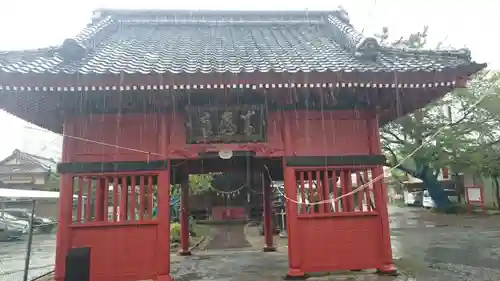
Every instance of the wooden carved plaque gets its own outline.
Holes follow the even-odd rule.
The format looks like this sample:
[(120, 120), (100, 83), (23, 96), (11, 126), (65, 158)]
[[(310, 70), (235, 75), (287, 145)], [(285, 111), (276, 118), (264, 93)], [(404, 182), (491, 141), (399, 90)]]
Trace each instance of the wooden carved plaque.
[(263, 105), (246, 105), (244, 106), (237, 106), (224, 108), (216, 107), (188, 107), (186, 124), (187, 134), (187, 139), (188, 143), (221, 143), (244, 142), (256, 142), (265, 141), (265, 119)]

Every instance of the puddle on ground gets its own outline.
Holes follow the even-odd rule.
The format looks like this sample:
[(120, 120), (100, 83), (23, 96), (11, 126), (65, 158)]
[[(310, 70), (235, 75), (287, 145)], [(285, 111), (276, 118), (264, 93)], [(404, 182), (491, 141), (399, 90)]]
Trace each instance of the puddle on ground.
[(197, 272), (190, 272), (188, 273), (182, 274), (178, 274), (174, 276), (174, 278), (175, 280), (184, 281), (199, 280), (205, 277), (203, 276)]

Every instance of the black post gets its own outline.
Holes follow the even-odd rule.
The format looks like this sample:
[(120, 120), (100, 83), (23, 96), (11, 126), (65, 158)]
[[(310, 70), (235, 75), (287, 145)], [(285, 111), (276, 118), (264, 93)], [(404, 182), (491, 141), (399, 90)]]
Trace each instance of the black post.
[(245, 189), (247, 198), (250, 198), (250, 200), (245, 200), (245, 207), (248, 219), (251, 220), (252, 218), (252, 209), (251, 207), (253, 202), (252, 201), (252, 195), (249, 188), (253, 188), (252, 184), (253, 178), (252, 167), (251, 154), (249, 151), (246, 156), (246, 187)]
[(36, 203), (36, 200), (32, 200), (32, 208), (29, 221), (29, 225), (27, 246), (27, 252), (25, 258), (24, 272), (23, 281), (28, 281), (28, 274), (29, 270), (30, 260), (32, 245), (33, 234), (34, 228), (33, 228)]
[(91, 248), (86, 247), (84, 248), (74, 248), (70, 249), (66, 257), (65, 274), (64, 281), (90, 281), (90, 266), (91, 252)]

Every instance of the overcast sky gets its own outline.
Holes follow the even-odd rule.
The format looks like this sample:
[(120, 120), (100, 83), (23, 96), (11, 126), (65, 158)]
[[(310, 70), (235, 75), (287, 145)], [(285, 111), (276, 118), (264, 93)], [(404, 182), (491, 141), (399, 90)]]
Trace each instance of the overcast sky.
[[(280, 0), (227, 1), (221, 0), (191, 0), (175, 1), (143, 0), (139, 1), (123, 0), (5, 0), (0, 2), (0, 50), (17, 50), (43, 47), (61, 44), (65, 38), (75, 36), (89, 21), (93, 10), (97, 8), (150, 9), (201, 9), (242, 10), (306, 10), (332, 10), (341, 5), (348, 11), (351, 20), (358, 30), (363, 30), (365, 35), (369, 36), (380, 31), (382, 27), (387, 26), (392, 36), (397, 37), (421, 30), (424, 25), (430, 26), (430, 40), (435, 44), (441, 41), (456, 48), (467, 47), (472, 51), (473, 58), (479, 62), (487, 62), (491, 68), (500, 68), (500, 57), (498, 53), (498, 36), (493, 28), (496, 24), (488, 22), (496, 18), (500, 6), (499, 2), (491, 0), (461, 1), (453, 0), (422, 0), (418, 1), (400, 0), (343, 0), (333, 1), (316, 0), (300, 1)], [(60, 137), (55, 134), (29, 129), (30, 125), (19, 119), (0, 111), (0, 125), (4, 134), (0, 146), (0, 158), (5, 157), (17, 148), (30, 153), (59, 158), (60, 154)]]

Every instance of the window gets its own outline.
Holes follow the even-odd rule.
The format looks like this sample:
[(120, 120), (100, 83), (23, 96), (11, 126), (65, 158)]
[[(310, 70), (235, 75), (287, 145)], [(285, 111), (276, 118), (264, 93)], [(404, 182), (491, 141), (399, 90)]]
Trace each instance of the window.
[(29, 217), (27, 212), (19, 210), (7, 210), (9, 211), (5, 211), (7, 212), (13, 216), (20, 218), (27, 218)]
[(457, 196), (457, 194), (455, 190), (445, 189), (447, 190), (444, 190), (445, 195), (448, 196)]
[[(12, 220), (16, 220), (18, 219), (14, 216), (6, 212), (5, 213), (4, 211), (3, 216), (4, 219), (14, 221)], [(2, 212), (0, 210), (0, 216), (2, 216)]]

